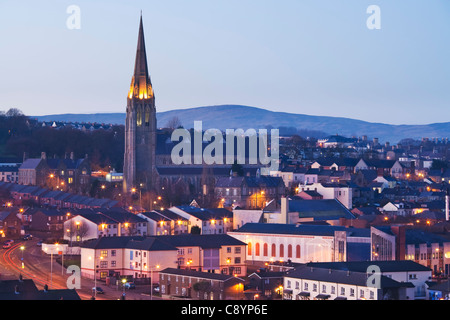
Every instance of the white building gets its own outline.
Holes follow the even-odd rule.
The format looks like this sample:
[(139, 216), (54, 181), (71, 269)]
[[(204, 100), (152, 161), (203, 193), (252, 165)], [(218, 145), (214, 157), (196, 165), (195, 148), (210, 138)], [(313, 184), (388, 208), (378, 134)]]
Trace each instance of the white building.
[(308, 170), (305, 168), (298, 168), (288, 167), (281, 170), (275, 171), (270, 171), (270, 176), (278, 177), (282, 178), (284, 183), (287, 188), (295, 187), (299, 185), (300, 184), (304, 184), (305, 182), (305, 174)]
[(359, 262), (315, 263), (308, 264), (287, 272), (284, 278), (284, 299), (294, 300), (309, 299), (338, 300), (382, 300), (386, 299), (401, 300), (425, 299), (426, 295), (426, 282), (431, 279), (431, 270), (419, 264), (409, 261), (364, 261)]
[(353, 195), (352, 188), (348, 186), (335, 183), (311, 183), (313, 184), (301, 185), (299, 187), (299, 192), (304, 191), (312, 190), (317, 192), (323, 196), (323, 199), (335, 199), (342, 203), (348, 210), (352, 208)]
[(238, 229), (247, 223), (257, 223), (262, 222), (261, 219), (262, 221), (263, 210), (259, 209), (249, 210), (236, 208), (238, 209), (233, 209), (233, 230), (237, 230)]
[(139, 235), (143, 236), (147, 235), (147, 221), (131, 213), (127, 214), (121, 212), (117, 214), (109, 213), (92, 212), (90, 213), (76, 214), (71, 218), (64, 222), (64, 239), (71, 241), (82, 241), (104, 237)]
[(147, 278), (152, 277), (153, 282), (157, 282), (159, 278), (158, 272), (165, 268), (171, 267), (175, 268), (177, 259), (177, 248), (154, 237), (105, 237), (85, 242), (81, 248), (81, 275), (91, 279), (97, 274), (97, 279), (102, 280), (113, 275), (117, 277), (126, 276), (131, 276), (134, 278)]
[(370, 229), (347, 228), (338, 226), (279, 224), (257, 223), (248, 223), (238, 230), (227, 233), (231, 236), (247, 244), (247, 259), (248, 263), (262, 263), (274, 261), (290, 261), (294, 263), (345, 261), (349, 258), (366, 260), (370, 259)]
[(200, 229), (201, 234), (225, 234), (233, 229), (233, 212), (223, 208), (200, 208), (192, 206), (176, 206), (168, 208), (168, 209), (182, 218), (187, 221), (189, 234), (194, 226)]
[(172, 211), (165, 209), (166, 210), (158, 211), (154, 210), (150, 212), (144, 212), (136, 214), (147, 221), (148, 230), (147, 235), (176, 235), (190, 232), (189, 231), (189, 221), (181, 216), (176, 214)]

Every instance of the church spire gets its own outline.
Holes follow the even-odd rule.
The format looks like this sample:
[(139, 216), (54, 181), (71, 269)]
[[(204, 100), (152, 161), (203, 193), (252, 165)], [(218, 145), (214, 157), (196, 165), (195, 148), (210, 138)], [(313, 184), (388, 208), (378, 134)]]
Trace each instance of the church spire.
[(149, 99), (153, 97), (153, 91), (148, 70), (146, 53), (144, 35), (143, 25), (142, 18), (142, 10), (141, 12), (139, 30), (137, 47), (135, 63), (134, 74), (133, 74), (129, 92), (128, 94), (128, 98)]

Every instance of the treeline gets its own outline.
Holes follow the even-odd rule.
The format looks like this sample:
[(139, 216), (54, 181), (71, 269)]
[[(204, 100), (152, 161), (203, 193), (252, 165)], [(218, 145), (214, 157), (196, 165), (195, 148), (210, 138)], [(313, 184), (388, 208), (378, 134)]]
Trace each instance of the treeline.
[(83, 158), (87, 154), (90, 159), (92, 171), (101, 169), (109, 171), (115, 169), (121, 173), (123, 166), (124, 142), (124, 125), (118, 125), (112, 126), (110, 130), (102, 130), (84, 131), (68, 126), (61, 128), (43, 127), (41, 123), (24, 115), (19, 109), (11, 109), (5, 112), (0, 112), (0, 157), (11, 157), (22, 159), (25, 152), (31, 158), (40, 157), (42, 152), (46, 153), (48, 158), (54, 157), (63, 158), (73, 152), (76, 158)]

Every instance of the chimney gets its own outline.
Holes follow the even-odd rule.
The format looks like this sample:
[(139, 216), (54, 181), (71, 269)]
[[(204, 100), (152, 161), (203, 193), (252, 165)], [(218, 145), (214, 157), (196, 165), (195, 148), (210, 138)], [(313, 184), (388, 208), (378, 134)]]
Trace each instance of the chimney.
[(23, 154), (23, 162), (28, 159), (28, 154), (29, 153), (25, 152)]
[(46, 152), (41, 152), (41, 159), (45, 160), (46, 158)]
[(280, 212), (281, 212), (282, 223), (288, 224), (289, 203), (289, 199), (286, 197), (282, 197), (281, 200), (281, 208)]
[(73, 160), (74, 160), (74, 152), (71, 152), (70, 155), (70, 159)]

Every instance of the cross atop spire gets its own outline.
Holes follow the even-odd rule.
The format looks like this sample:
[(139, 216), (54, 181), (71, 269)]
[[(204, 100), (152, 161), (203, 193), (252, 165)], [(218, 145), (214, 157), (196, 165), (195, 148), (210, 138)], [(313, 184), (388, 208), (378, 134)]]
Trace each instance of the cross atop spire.
[(153, 97), (153, 92), (149, 74), (148, 70), (146, 52), (145, 45), (143, 24), (142, 17), (142, 9), (141, 11), (140, 22), (136, 55), (134, 73), (132, 79), (128, 96), (130, 99), (134, 97), (140, 99), (148, 99)]

